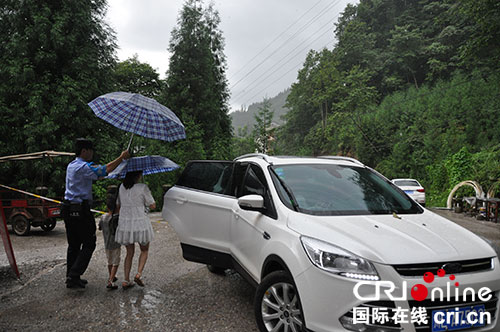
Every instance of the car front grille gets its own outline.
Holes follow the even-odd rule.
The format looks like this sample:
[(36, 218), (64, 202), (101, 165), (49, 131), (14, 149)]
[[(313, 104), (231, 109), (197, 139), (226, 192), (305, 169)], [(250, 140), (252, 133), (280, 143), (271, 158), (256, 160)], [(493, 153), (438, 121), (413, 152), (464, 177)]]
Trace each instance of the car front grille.
[[(396, 265), (392, 265), (400, 275), (407, 277), (422, 277), (426, 272), (430, 272), (436, 275), (438, 270), (451, 263), (460, 264), (461, 268), (458, 272), (454, 271), (450, 274), (459, 274), (466, 273), (479, 272), (493, 269), (493, 262), (492, 258), (486, 258), (482, 259), (478, 259), (452, 262), (428, 263), (418, 264)], [(450, 272), (446, 271), (447, 275)]]
[[(422, 301), (409, 301), (410, 308), (416, 308), (423, 307), (427, 310), (428, 324), (419, 325), (415, 323), (414, 325), (417, 332), (431, 332), (432, 330), (431, 323), (432, 325), (432, 310), (442, 310), (451, 309), (453, 310), (458, 307), (468, 307), (476, 305), (485, 305), (485, 311), (489, 312), (491, 316), (491, 323), (495, 322), (495, 318), (497, 314), (497, 304), (498, 300), (497, 296), (493, 294), (490, 300), (485, 302), (479, 300), (477, 297), (473, 300), (470, 294), (464, 299), (457, 300), (454, 298), (450, 298), (450, 301), (441, 301), (437, 300), (433, 301), (429, 299)], [(470, 328), (465, 331), (474, 331), (485, 327)]]

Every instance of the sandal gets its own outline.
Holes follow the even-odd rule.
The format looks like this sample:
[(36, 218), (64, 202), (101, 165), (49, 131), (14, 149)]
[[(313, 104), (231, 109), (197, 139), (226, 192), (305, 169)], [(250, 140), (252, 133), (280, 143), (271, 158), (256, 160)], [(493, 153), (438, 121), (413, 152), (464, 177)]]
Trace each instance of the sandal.
[(118, 286), (113, 282), (108, 282), (107, 286), (105, 287), (112, 290), (118, 289)]
[(125, 281), (125, 282), (122, 283), (122, 288), (125, 290), (130, 288), (134, 286), (134, 283)]
[(138, 284), (139, 286), (143, 287), (145, 286), (143, 282), (140, 277), (141, 277), (141, 274), (137, 274), (134, 278), (134, 282)]

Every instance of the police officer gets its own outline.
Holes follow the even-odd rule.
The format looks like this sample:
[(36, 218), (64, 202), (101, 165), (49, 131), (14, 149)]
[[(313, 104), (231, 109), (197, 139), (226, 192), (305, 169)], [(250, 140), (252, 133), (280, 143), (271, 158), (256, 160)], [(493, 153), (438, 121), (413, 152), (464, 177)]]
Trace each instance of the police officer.
[(93, 145), (90, 140), (80, 138), (76, 140), (75, 147), (76, 159), (67, 165), (66, 180), (66, 186), (62, 212), (65, 224), (68, 244), (67, 257), (67, 275), (66, 282), (67, 288), (85, 288), (87, 281), (80, 278), (87, 268), (96, 245), (96, 227), (94, 217), (90, 210), (92, 202), (92, 182), (96, 180), (104, 177), (115, 169), (124, 159), (128, 159), (131, 156), (127, 150), (123, 151), (119, 157), (106, 165), (97, 165), (91, 162), (94, 154)]

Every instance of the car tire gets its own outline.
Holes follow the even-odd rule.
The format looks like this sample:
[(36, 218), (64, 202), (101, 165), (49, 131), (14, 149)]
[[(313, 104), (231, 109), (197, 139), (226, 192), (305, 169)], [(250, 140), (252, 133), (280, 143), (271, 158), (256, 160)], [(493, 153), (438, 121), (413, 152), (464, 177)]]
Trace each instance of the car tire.
[(47, 232), (53, 230), (56, 226), (56, 219), (51, 219), (44, 221), (44, 222), (41, 226), (42, 229)]
[(300, 299), (299, 295), (292, 277), (286, 271), (276, 271), (267, 275), (258, 286), (256, 293), (254, 305), (254, 309), (258, 327), (261, 332), (278, 331), (306, 331), (303, 316)]
[(220, 267), (217, 267), (213, 265), (207, 265), (207, 268), (211, 273), (219, 275), (225, 275), (225, 269)]
[(30, 231), (31, 226), (29, 221), (25, 216), (21, 215), (16, 215), (12, 220), (12, 229), (16, 235), (23, 236), (27, 235)]

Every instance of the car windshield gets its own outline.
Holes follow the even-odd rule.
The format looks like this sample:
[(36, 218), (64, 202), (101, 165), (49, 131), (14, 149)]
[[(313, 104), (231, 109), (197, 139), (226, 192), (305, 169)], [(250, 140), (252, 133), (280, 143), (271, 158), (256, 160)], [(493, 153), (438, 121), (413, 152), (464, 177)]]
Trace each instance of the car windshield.
[(394, 180), (394, 183), (398, 186), (409, 186), (420, 187), (420, 184), (415, 180)]
[(355, 167), (327, 164), (296, 164), (288, 165), (271, 166), (274, 183), (284, 204), (300, 212), (315, 215), (354, 215), (377, 214), (409, 214), (422, 213), (423, 211), (414, 201), (405, 195), (394, 185), (370, 169), (362, 167)]

